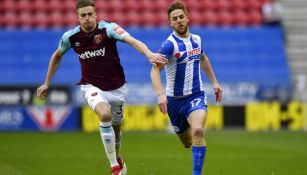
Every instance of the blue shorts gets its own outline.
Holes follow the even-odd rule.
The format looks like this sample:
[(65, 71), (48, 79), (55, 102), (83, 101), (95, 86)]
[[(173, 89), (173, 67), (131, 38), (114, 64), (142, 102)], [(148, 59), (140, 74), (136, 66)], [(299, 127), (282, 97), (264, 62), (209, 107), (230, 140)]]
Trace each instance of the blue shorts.
[(167, 97), (168, 102), (167, 105), (168, 114), (175, 132), (178, 134), (181, 134), (185, 132), (190, 126), (187, 119), (188, 119), (190, 113), (196, 110), (201, 109), (206, 110), (207, 112), (207, 107), (206, 94), (202, 91), (201, 91), (182, 98), (171, 97)]

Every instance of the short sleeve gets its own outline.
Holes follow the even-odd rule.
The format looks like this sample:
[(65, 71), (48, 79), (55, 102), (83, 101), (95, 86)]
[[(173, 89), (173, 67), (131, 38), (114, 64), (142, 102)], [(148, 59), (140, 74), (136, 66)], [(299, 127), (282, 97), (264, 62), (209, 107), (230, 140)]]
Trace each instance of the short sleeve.
[(123, 40), (123, 37), (127, 35), (129, 35), (129, 33), (122, 28), (122, 27), (115, 23), (110, 23), (107, 27), (107, 33), (109, 37), (109, 38), (113, 38), (117, 40)]
[(171, 41), (167, 40), (162, 44), (162, 45), (159, 50), (159, 53), (166, 56), (167, 59), (170, 59), (173, 53), (174, 47), (173, 43)]
[(70, 34), (69, 36), (69, 32), (66, 32), (66, 34), (65, 32), (61, 38), (59, 45), (59, 47), (58, 47), (64, 55), (71, 47), (71, 44), (69, 38)]

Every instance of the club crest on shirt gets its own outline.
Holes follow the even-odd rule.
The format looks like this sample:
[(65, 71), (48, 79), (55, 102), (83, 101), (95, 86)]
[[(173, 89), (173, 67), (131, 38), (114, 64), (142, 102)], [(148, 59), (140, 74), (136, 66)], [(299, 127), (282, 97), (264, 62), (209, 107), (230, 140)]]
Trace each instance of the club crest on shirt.
[(102, 39), (102, 35), (100, 34), (96, 35), (94, 37), (95, 44), (96, 43), (98, 44), (101, 43)]
[(197, 37), (192, 37), (193, 41), (198, 42), (198, 41)]
[(99, 93), (95, 92), (91, 94), (91, 96), (95, 96)]
[(126, 32), (124, 29), (119, 26), (115, 26), (117, 27), (113, 28), (113, 31), (118, 34), (121, 35)]

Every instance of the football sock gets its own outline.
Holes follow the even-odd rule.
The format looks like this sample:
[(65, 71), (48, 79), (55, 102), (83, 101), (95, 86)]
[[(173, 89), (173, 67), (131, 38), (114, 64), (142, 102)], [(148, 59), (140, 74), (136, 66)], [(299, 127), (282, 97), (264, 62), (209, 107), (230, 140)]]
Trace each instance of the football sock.
[(118, 165), (116, 158), (115, 143), (115, 134), (112, 126), (112, 122), (111, 121), (109, 122), (100, 122), (100, 133), (104, 146), (106, 154), (109, 160), (112, 167)]
[(116, 155), (119, 156), (121, 145), (121, 132), (120, 132), (118, 137), (115, 139), (115, 143)]
[(194, 146), (193, 144), (192, 148), (193, 160), (193, 175), (201, 175), (203, 165), (206, 152), (206, 148), (205, 144), (204, 146)]

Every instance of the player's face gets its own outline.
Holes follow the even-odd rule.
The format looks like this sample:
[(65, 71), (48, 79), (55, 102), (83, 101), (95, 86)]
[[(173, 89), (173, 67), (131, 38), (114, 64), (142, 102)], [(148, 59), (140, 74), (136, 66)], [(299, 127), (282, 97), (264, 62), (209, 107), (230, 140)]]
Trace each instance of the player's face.
[(94, 30), (96, 26), (96, 21), (97, 17), (96, 15), (95, 8), (92, 6), (86, 6), (88, 7), (79, 8), (77, 12), (78, 12), (78, 19), (80, 24), (82, 28), (85, 32), (90, 32)]
[(187, 34), (188, 30), (188, 24), (189, 20), (187, 15), (185, 14), (183, 10), (179, 9), (175, 9), (177, 10), (172, 11), (169, 16), (170, 17), (169, 22), (170, 20), (170, 24), (174, 31), (181, 36), (185, 36)]

